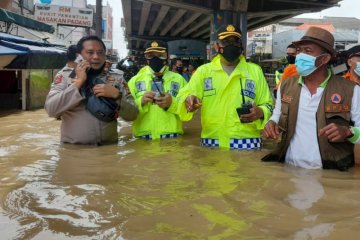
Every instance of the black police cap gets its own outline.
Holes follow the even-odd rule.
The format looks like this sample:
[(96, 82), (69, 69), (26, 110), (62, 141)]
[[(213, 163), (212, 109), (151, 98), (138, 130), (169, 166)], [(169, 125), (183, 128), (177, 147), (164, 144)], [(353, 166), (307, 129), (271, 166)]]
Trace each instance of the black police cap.
[(166, 53), (167, 51), (167, 43), (166, 43), (162, 41), (151, 41), (146, 44), (146, 48), (144, 53), (153, 52), (162, 53)]
[(347, 58), (350, 58), (356, 56), (360, 56), (360, 45), (356, 45), (358, 46), (355, 46), (347, 50)]
[(240, 29), (237, 26), (229, 24), (227, 25), (225, 25), (221, 26), (217, 32), (217, 38), (220, 40), (224, 39), (228, 37), (233, 36), (240, 38), (242, 34)]

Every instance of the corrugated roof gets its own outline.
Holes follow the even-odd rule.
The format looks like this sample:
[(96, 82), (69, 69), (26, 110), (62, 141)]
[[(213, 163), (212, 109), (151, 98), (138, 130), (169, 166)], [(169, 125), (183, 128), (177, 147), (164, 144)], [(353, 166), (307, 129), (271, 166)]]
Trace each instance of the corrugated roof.
[(306, 30), (311, 27), (318, 27), (326, 30), (333, 33), (334, 31), (335, 33), (335, 29), (334, 26), (330, 23), (305, 23), (301, 25), (296, 28), (296, 29), (301, 30)]
[(351, 42), (357, 42), (358, 40), (358, 33), (356, 32), (334, 32), (333, 34), (336, 41)]
[(322, 19), (302, 18), (292, 18), (279, 22), (280, 25), (294, 25), (296, 26), (301, 25), (305, 23), (324, 23), (324, 22), (332, 24), (335, 28), (335, 29), (339, 29), (353, 31), (359, 31), (360, 29), (360, 19), (352, 17), (325, 17)]

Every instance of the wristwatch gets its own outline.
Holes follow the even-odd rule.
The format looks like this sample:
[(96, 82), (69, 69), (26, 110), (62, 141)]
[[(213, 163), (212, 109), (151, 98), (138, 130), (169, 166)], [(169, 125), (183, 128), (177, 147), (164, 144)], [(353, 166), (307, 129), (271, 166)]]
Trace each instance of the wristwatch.
[(351, 134), (347, 137), (348, 139), (353, 137), (355, 134), (355, 133), (352, 127), (350, 126), (349, 125), (349, 130)]

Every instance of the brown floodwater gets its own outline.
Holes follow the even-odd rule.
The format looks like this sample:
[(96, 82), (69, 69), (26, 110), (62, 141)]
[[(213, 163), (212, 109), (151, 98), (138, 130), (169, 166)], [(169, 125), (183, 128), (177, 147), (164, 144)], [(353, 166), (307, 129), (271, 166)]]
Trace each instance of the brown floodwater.
[(206, 149), (199, 146), (199, 121), (195, 120), (185, 124), (186, 135), (181, 138), (153, 141), (131, 138), (131, 125), (119, 121), (120, 140), (118, 144), (99, 147), (59, 144), (59, 122), (48, 117), (44, 110), (0, 113), (0, 239), (93, 239), (166, 240), (275, 239), (358, 239), (360, 223), (360, 168), (354, 168), (347, 172), (328, 170), (307, 170), (294, 168), (275, 163), (264, 163), (259, 160), (274, 144), (266, 143), (263, 150), (254, 152), (249, 151), (243, 152)]

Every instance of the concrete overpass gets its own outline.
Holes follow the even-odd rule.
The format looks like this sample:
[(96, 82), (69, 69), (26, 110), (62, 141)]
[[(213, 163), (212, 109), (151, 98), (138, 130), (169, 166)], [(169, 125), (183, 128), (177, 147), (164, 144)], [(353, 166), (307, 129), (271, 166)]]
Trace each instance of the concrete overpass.
[(156, 39), (166, 41), (184, 39), (192, 39), (210, 42), (214, 37), (212, 34), (220, 24), (236, 23), (244, 30), (250, 31), (303, 13), (316, 12), (338, 5), (341, 0), (206, 0), (122, 0), (125, 28), (125, 36), (128, 43), (128, 48), (131, 53), (135, 54), (143, 51), (146, 41)]

